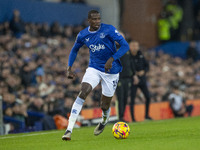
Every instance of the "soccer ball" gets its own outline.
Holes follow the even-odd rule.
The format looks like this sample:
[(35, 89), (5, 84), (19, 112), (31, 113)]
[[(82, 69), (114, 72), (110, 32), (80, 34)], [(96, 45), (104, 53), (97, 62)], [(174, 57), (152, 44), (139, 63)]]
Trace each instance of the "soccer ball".
[(115, 123), (112, 129), (113, 136), (117, 139), (125, 139), (129, 136), (130, 132), (130, 129), (127, 123), (123, 122), (118, 122), (116, 123)]

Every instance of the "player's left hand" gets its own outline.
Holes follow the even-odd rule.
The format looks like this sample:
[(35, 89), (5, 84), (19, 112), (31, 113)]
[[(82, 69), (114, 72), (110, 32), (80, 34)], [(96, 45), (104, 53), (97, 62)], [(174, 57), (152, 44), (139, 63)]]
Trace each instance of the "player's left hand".
[(69, 67), (68, 66), (66, 75), (68, 79), (74, 79), (76, 76), (76, 74), (72, 72), (71, 67)]
[(112, 58), (111, 56), (107, 61), (104, 67), (105, 69), (106, 74), (108, 72), (110, 72), (110, 70), (112, 67), (112, 63), (114, 60), (113, 56)]

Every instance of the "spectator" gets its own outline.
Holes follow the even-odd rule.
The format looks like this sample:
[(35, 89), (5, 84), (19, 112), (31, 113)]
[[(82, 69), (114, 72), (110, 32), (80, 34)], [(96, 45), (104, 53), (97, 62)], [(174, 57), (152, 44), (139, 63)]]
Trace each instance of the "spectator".
[(58, 22), (54, 22), (51, 27), (50, 30), (51, 35), (53, 36), (57, 35), (61, 35), (61, 27), (59, 23)]
[(176, 0), (170, 0), (166, 3), (164, 4), (163, 9), (161, 13), (160, 18), (158, 20), (158, 37), (161, 43), (171, 40), (179, 40), (180, 36), (180, 32), (179, 34), (180, 28), (180, 24), (182, 20), (183, 16), (183, 11), (181, 5), (180, 7)]
[(34, 126), (35, 122), (37, 121), (41, 121), (42, 119), (41, 115), (42, 116), (46, 116), (44, 115), (45, 111), (44, 106), (44, 101), (39, 97), (32, 97), (30, 100), (32, 101), (28, 107), (28, 111), (32, 112), (36, 115), (34, 115), (28, 118), (27, 122), (28, 126)]
[(20, 14), (19, 10), (15, 9), (13, 12), (13, 16), (10, 22), (10, 27), (13, 32), (14, 36), (18, 38), (21, 38), (21, 36), (24, 32), (24, 23), (20, 16)]
[(20, 74), (22, 81), (21, 80), (22, 84), (23, 85), (26, 87), (30, 86), (31, 84), (31, 74), (32, 74), (31, 70), (29, 66), (29, 63), (25, 63), (22, 67), (20, 71)]
[(13, 115), (13, 111), (11, 107), (9, 107), (5, 109), (4, 114), (5, 116), (12, 117)]
[(11, 116), (18, 120), (25, 122), (25, 121), (27, 118), (28, 117), (26, 105), (22, 104), (16, 102), (12, 109), (13, 113), (13, 116)]
[(33, 101), (28, 108), (29, 111), (39, 112), (43, 113), (44, 111), (44, 103), (42, 99), (38, 97), (37, 97), (33, 98), (32, 102)]
[(187, 59), (191, 62), (193, 62), (197, 61), (198, 57), (199, 59), (199, 54), (196, 48), (196, 43), (194, 42), (190, 42), (190, 46), (188, 48), (186, 52)]
[(171, 29), (171, 35), (172, 35), (171, 39), (174, 40), (178, 40), (179, 38), (180, 23), (182, 20), (183, 15), (183, 11), (181, 7), (178, 4), (176, 0), (172, 0), (168, 2), (165, 8), (165, 11), (169, 14), (170, 14), (168, 18), (172, 28)]
[(3, 35), (10, 34), (11, 34), (10, 23), (9, 22), (5, 22), (1, 25), (3, 25), (3, 33), (2, 31)]
[(175, 117), (183, 117), (185, 113), (188, 113), (188, 116), (192, 116), (191, 115), (193, 109), (193, 105), (186, 105), (186, 103), (184, 97), (179, 90), (179, 87), (178, 86), (174, 86), (172, 89), (172, 93), (169, 96), (170, 106), (173, 112)]
[(39, 30), (39, 32), (41, 36), (46, 38), (50, 36), (50, 29), (48, 24), (47, 23), (43, 23), (45, 24), (42, 24), (42, 26)]
[(43, 66), (43, 61), (40, 57), (37, 61), (37, 66), (36, 71), (35, 75), (36, 73), (36, 79), (38, 84), (41, 84), (44, 80), (44, 78), (45, 74)]
[(160, 18), (158, 20), (158, 36), (160, 43), (164, 43), (170, 40), (171, 39), (171, 35), (170, 30), (171, 26), (169, 21), (167, 17), (167, 13), (165, 12), (163, 12), (160, 14)]
[(64, 29), (63, 33), (63, 37), (64, 37), (70, 40), (70, 41), (74, 40), (73, 37), (73, 30), (72, 26), (65, 26)]
[(15, 98), (16, 98), (14, 94), (7, 93), (3, 93), (3, 108), (4, 110), (9, 107), (11, 107), (12, 108), (15, 104)]

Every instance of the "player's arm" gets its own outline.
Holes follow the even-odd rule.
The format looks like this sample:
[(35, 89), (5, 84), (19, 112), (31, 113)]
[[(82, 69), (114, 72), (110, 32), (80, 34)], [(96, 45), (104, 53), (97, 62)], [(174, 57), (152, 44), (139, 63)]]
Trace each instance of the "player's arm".
[(129, 50), (129, 46), (126, 40), (122, 37), (123, 38), (117, 41), (120, 45), (120, 47), (118, 51), (113, 55), (114, 60), (116, 60), (120, 58)]
[(105, 68), (105, 72), (109, 72), (112, 67), (112, 63), (114, 60), (113, 56), (112, 58), (111, 56), (107, 61), (104, 68)]
[(116, 53), (111, 57), (115, 58), (113, 59), (116, 60), (122, 57), (129, 49), (129, 45), (122, 35), (119, 33), (115, 27), (111, 26), (111, 33), (110, 35), (113, 40), (119, 43), (120, 47)]
[(80, 36), (78, 35), (75, 43), (73, 47), (72, 48), (71, 53), (70, 51), (68, 62), (67, 73), (67, 77), (70, 79), (72, 79), (76, 76), (75, 73), (72, 72), (72, 66), (77, 56), (77, 54), (81, 46), (82, 48), (83, 44), (80, 39)]
[(109, 69), (113, 68), (112, 67), (112, 63), (113, 61), (118, 59), (124, 55), (129, 49), (129, 45), (128, 44), (121, 34), (112, 26), (111, 27), (110, 36), (111, 40), (112, 38), (113, 40), (118, 42), (120, 46), (119, 50), (111, 57), (108, 60), (105, 65), (105, 70), (106, 72), (110, 70)]

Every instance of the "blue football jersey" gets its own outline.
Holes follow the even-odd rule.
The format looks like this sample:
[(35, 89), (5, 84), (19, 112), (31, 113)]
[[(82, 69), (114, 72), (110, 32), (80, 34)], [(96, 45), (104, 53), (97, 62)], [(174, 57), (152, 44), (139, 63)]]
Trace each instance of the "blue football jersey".
[[(112, 66), (109, 73), (111, 74), (115, 74), (121, 72), (122, 68), (119, 58), (125, 54), (129, 49), (128, 43), (125, 40), (122, 36), (117, 30), (116, 28), (111, 25), (101, 23), (101, 24), (100, 28), (96, 31), (90, 31), (89, 29), (90, 27), (85, 28), (84, 30), (80, 31), (78, 35), (75, 43), (70, 54), (68, 66), (72, 66), (78, 51), (80, 47), (84, 45), (84, 44), (89, 48), (90, 54), (89, 67), (90, 67), (94, 68), (103, 72), (105, 72), (104, 66), (107, 61), (110, 57), (113, 57), (114, 59)], [(117, 52), (115, 41), (116, 41), (120, 44), (120, 48)]]

